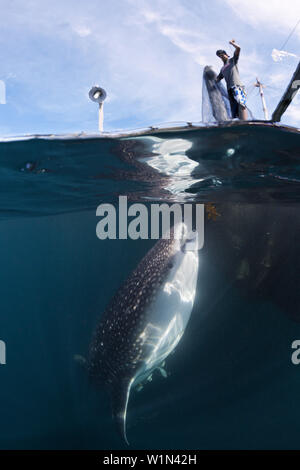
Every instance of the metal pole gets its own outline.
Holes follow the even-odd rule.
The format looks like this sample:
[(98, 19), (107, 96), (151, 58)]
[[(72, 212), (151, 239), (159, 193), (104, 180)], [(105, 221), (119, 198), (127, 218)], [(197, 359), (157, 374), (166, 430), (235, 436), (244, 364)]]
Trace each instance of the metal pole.
[(93, 87), (92, 87), (90, 91), (89, 92), (89, 98), (94, 102), (98, 103), (99, 106), (98, 111), (98, 128), (100, 133), (104, 132), (103, 131), (103, 124), (104, 118), (103, 107), (103, 103), (107, 95), (105, 90), (97, 85)]
[(265, 120), (269, 120), (267, 107), (266, 104), (263, 91), (263, 84), (256, 78), (257, 81), (255, 85), (257, 87), (259, 87), (260, 94), (261, 98), (262, 104)]
[(99, 131), (102, 132), (103, 132), (103, 123), (104, 119), (103, 106), (103, 102), (101, 103), (99, 103)]

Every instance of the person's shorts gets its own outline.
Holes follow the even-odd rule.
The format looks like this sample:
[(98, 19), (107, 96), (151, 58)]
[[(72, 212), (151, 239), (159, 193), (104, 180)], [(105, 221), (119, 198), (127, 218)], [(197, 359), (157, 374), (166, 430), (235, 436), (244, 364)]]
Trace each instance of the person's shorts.
[(230, 105), (232, 118), (235, 119), (233, 118), (239, 117), (239, 105), (237, 101), (235, 99), (233, 94), (233, 90), (231, 88), (229, 89), (228, 90), (228, 94)]
[(228, 89), (228, 94), (231, 110), (232, 118), (240, 117), (239, 116), (239, 105), (240, 105), (245, 108), (246, 108), (246, 94), (244, 88), (244, 87), (235, 86)]

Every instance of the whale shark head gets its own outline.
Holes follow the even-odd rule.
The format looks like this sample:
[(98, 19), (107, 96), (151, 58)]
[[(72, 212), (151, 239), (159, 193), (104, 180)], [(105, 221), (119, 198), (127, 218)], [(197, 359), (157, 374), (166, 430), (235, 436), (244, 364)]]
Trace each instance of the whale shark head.
[(170, 235), (179, 241), (178, 247), (183, 251), (198, 251), (199, 247), (198, 233), (196, 230), (192, 230), (188, 228), (187, 224), (181, 222), (176, 224), (172, 231)]

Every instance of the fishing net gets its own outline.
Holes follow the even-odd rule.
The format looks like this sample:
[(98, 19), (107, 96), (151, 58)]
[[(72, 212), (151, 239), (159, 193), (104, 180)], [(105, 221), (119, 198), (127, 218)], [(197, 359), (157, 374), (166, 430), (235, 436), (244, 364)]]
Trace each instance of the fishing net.
[[(227, 121), (232, 119), (231, 114), (231, 110), (227, 90), (221, 82), (215, 83), (216, 76), (217, 76), (211, 66), (206, 66), (203, 73), (202, 90), (202, 121), (206, 123)], [(249, 115), (248, 119), (254, 119), (251, 111), (247, 108)]]

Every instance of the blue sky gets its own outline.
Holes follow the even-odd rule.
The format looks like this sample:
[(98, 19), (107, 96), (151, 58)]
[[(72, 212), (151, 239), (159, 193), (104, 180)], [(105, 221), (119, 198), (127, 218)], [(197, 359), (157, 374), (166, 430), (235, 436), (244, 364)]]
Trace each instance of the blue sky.
[[(252, 87), (257, 75), (266, 86), (265, 92), (268, 108), (272, 113), (300, 59), (291, 55), (275, 63), (271, 55), (273, 49), (280, 49), (300, 16), (300, 4), (299, 0), (145, 0), (1, 0), (0, 35), (1, 79), (6, 85), (6, 104), (0, 104), (0, 135), (19, 135), (25, 133), (97, 132), (97, 106), (88, 99), (88, 91), (92, 85), (98, 84), (106, 89), (108, 96), (104, 108), (104, 130), (132, 129), (166, 122), (201, 121), (202, 72), (205, 65), (212, 65), (218, 72), (222, 64), (215, 54), (216, 49), (223, 48), (232, 54), (234, 49), (227, 42), (234, 38), (242, 47), (239, 67), (242, 80), (249, 92), (248, 105), (257, 118), (263, 118), (258, 91)], [(299, 93), (281, 122), (299, 127), (300, 118)], [(300, 45), (300, 25), (283, 49), (299, 57)]]

